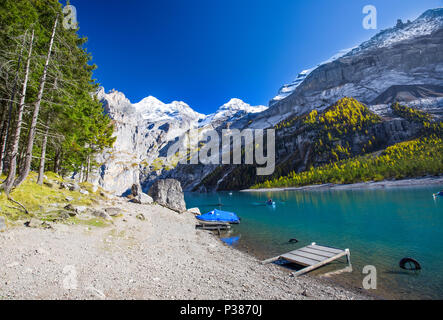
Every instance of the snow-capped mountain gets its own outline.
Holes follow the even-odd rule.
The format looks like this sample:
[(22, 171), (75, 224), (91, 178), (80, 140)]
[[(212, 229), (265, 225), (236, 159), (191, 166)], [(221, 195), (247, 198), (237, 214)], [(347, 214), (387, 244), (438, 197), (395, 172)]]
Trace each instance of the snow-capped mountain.
[(217, 127), (224, 123), (231, 123), (237, 121), (246, 116), (250, 114), (254, 114), (262, 112), (269, 108), (265, 106), (252, 106), (246, 103), (240, 99), (234, 98), (228, 102), (220, 107), (215, 113), (209, 115), (202, 119), (199, 123), (199, 127), (204, 127), (211, 124)]
[(142, 121), (150, 123), (175, 122), (185, 122), (189, 123), (189, 128), (196, 127), (203, 127), (208, 126), (217, 127), (221, 124), (227, 122), (231, 123), (239, 120), (248, 115), (263, 112), (269, 108), (261, 105), (257, 106), (253, 106), (237, 98), (232, 99), (218, 108), (216, 112), (206, 115), (196, 112), (187, 103), (180, 101), (174, 101), (168, 104), (161, 101), (153, 96), (149, 96), (136, 103), (132, 104), (128, 98), (122, 93), (114, 89), (105, 94), (104, 88), (100, 87), (96, 94), (99, 100), (103, 102), (105, 110), (110, 116), (116, 120), (117, 112), (125, 112), (126, 116), (131, 115), (133, 121)]
[(199, 120), (205, 118), (205, 115), (199, 113), (193, 110), (190, 106), (183, 102), (179, 101), (174, 101), (169, 104), (164, 103), (156, 98), (151, 96), (145, 98), (139, 102), (133, 105), (137, 112), (141, 115), (144, 120), (152, 122), (166, 121), (181, 120), (179, 121), (188, 120)]
[(292, 84), (284, 86), (278, 96), (271, 101), (271, 108), (260, 114), (255, 120), (253, 126), (274, 125), (283, 119), (293, 115), (308, 112), (313, 109), (321, 110), (331, 104), (345, 96), (351, 96), (364, 103), (369, 104), (390, 87), (397, 85), (442, 85), (443, 61), (443, 8), (430, 9), (412, 22), (403, 23), (400, 19), (395, 27), (383, 30), (369, 40), (350, 50), (343, 50), (332, 58), (316, 67), (303, 72)]
[(167, 156), (168, 148), (180, 137), (193, 128), (207, 129), (215, 129), (224, 128), (248, 118), (249, 116), (266, 110), (266, 106), (252, 106), (239, 99), (233, 99), (223, 105), (214, 114), (206, 115), (197, 112), (184, 102), (175, 101), (170, 103), (165, 103), (154, 97), (150, 96), (133, 105), (122, 92), (115, 90), (106, 93), (104, 88), (100, 88), (95, 95), (102, 102), (105, 112), (114, 120), (116, 141), (114, 147), (98, 157), (97, 162), (102, 164), (93, 182), (116, 194), (122, 194), (135, 183), (144, 183), (160, 175), (165, 168), (170, 165), (171, 161)]

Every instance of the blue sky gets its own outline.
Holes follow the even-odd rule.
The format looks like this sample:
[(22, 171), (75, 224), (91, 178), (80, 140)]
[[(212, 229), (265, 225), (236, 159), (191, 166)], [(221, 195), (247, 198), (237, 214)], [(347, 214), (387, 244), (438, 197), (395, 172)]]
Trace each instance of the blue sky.
[[(443, 6), (443, 0), (333, 0), (267, 0), (173, 0), (70, 0), (77, 9), (80, 33), (89, 38), (87, 46), (99, 68), (95, 73), (95, 78), (108, 90), (115, 88), (123, 92), (133, 102), (137, 102), (150, 94), (165, 102), (176, 100), (184, 101), (197, 111), (209, 114), (232, 98), (239, 98), (253, 105), (266, 104), (275, 95), (280, 86), (293, 80), (299, 71), (312, 67), (334, 55), (339, 50), (357, 45), (366, 40), (382, 29), (393, 26), (398, 18), (413, 20), (427, 9)], [(378, 30), (365, 30), (362, 26), (363, 15), (362, 8), (369, 4), (376, 6), (378, 13)]]

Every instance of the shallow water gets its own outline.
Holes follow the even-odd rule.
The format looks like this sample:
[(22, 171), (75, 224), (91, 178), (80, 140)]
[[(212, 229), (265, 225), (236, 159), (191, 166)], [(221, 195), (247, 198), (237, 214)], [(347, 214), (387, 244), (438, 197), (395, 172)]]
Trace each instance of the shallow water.
[[(185, 195), (187, 207), (198, 207), (203, 213), (216, 208), (237, 213), (242, 219), (241, 224), (234, 227), (230, 234), (222, 236), (226, 238), (239, 237), (232, 245), (247, 251), (261, 258), (267, 258), (305, 246), (312, 242), (351, 250), (353, 272), (332, 276), (333, 280), (346, 285), (361, 288), (363, 279), (366, 275), (362, 274), (363, 266), (372, 265), (377, 268), (377, 289), (370, 292), (383, 298), (410, 299), (443, 299), (443, 197), (433, 199), (432, 194), (443, 189), (443, 186), (426, 187), (396, 188), (379, 190), (301, 191), (268, 192), (264, 193), (222, 193), (202, 194), (190, 193)], [(399, 261), (405, 257), (411, 257), (419, 261), (423, 269), (418, 272), (405, 271), (399, 268)], [(319, 275), (346, 267), (345, 260), (332, 264), (310, 274)], [(271, 198), (275, 202), (275, 206), (269, 206), (264, 203)], [(290, 244), (287, 240), (295, 238), (300, 242)]]

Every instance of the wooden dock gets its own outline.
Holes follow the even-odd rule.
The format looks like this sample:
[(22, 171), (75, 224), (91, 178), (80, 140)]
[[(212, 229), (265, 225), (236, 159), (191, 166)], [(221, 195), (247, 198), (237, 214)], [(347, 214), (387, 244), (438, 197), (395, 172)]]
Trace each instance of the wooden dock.
[(304, 268), (292, 274), (296, 277), (306, 273), (330, 263), (342, 257), (346, 256), (348, 265), (351, 267), (350, 253), (349, 249), (341, 249), (325, 246), (317, 245), (315, 242), (310, 245), (300, 249), (283, 254), (266, 260), (261, 263), (266, 264), (274, 262), (281, 259), (293, 263), (304, 266)]
[(206, 230), (213, 231), (217, 231), (220, 236), (222, 230), (223, 231), (229, 230), (231, 229), (231, 225), (227, 223), (225, 224), (214, 224), (210, 225), (206, 224), (200, 224), (196, 225), (196, 229)]

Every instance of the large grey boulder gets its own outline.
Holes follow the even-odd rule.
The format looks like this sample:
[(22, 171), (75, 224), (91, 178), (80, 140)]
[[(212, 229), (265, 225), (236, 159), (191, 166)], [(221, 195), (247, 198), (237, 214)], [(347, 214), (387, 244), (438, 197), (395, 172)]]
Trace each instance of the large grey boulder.
[(171, 179), (156, 180), (149, 190), (148, 195), (152, 197), (155, 202), (170, 209), (181, 213), (186, 211), (186, 204), (184, 198), (184, 194), (180, 182), (176, 180)]

